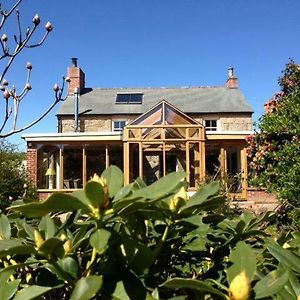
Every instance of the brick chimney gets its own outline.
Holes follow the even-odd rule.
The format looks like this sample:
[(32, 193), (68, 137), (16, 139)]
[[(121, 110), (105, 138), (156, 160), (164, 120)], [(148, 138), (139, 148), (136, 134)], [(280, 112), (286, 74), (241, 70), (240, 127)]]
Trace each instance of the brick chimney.
[(227, 88), (236, 89), (238, 88), (238, 81), (237, 77), (234, 76), (233, 67), (229, 67), (228, 70), (228, 78), (226, 84), (226, 86)]
[(68, 76), (70, 79), (68, 94), (74, 94), (74, 92), (76, 88), (80, 90), (78, 91), (81, 92), (85, 87), (85, 75), (83, 71), (77, 65), (78, 58), (72, 58), (72, 63), (71, 67), (68, 68)]

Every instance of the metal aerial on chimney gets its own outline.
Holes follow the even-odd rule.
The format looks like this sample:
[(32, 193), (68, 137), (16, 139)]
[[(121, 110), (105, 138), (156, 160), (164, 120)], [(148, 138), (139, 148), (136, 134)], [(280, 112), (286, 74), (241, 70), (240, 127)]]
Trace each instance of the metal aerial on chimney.
[[(74, 90), (74, 132), (78, 132), (79, 128), (79, 103), (80, 93), (80, 89), (79, 87), (75, 87)], [(72, 67), (77, 67), (77, 63), (78, 59), (74, 57), (72, 59), (71, 57), (72, 63)]]

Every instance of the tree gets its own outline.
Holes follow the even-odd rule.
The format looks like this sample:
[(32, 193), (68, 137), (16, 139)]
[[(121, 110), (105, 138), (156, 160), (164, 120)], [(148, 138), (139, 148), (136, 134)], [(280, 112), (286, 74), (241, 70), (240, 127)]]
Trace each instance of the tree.
[(281, 91), (273, 96), (268, 103), (264, 104), (265, 113), (259, 120), (258, 132), (254, 135), (248, 137), (248, 156), (250, 160), (250, 166), (254, 172), (255, 176), (253, 180), (254, 183), (265, 187), (270, 191), (277, 192), (280, 199), (288, 203), (290, 214), (295, 224), (299, 221), (300, 213), (300, 66), (291, 60), (286, 66), (282, 76), (279, 80)]
[(37, 199), (37, 195), (32, 185), (26, 178), (24, 162), (25, 157), (24, 153), (18, 152), (15, 146), (9, 143), (2, 139), (0, 142), (0, 210), (3, 211), (10, 205), (12, 201), (24, 198), (25, 202), (27, 198)]
[[(26, 49), (30, 49), (42, 46), (48, 36), (53, 29), (52, 23), (48, 22), (45, 25), (45, 31), (44, 33), (38, 42), (33, 42), (41, 22), (40, 16), (35, 15), (32, 20), (32, 26), (27, 28), (26, 30), (21, 27), (21, 17), (18, 9), (23, 0), (17, 0), (13, 6), (8, 10), (2, 7), (0, 2), (0, 62), (2, 63), (0, 69), (0, 90), (2, 91), (5, 102), (4, 107), (3, 120), (0, 124), (0, 138), (7, 137), (13, 134), (21, 132), (33, 126), (46, 116), (58, 102), (64, 100), (63, 95), (65, 78), (63, 78), (62, 86), (60, 88), (56, 83), (54, 86), (55, 97), (52, 103), (46, 111), (41, 114), (38, 118), (30, 122), (26, 125), (22, 127), (18, 127), (18, 118), (20, 110), (20, 106), (26, 96), (32, 88), (30, 81), (30, 77), (33, 66), (29, 61), (26, 65), (27, 76), (23, 87), (18, 89), (14, 83), (9, 83), (5, 78), (9, 73), (13, 64), (20, 55)], [(7, 21), (15, 13), (16, 15), (16, 29), (17, 33), (11, 36), (5, 33), (8, 28)], [(10, 120), (12, 124), (8, 124)]]

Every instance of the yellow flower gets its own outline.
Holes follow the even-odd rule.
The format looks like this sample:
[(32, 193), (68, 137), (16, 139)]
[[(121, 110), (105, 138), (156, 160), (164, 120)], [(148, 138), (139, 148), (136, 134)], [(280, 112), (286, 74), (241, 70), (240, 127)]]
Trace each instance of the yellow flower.
[(44, 241), (44, 240), (39, 231), (38, 230), (34, 230), (34, 235), (35, 243), (38, 249), (40, 248)]
[(176, 209), (177, 209), (181, 199), (183, 199), (185, 203), (187, 199), (187, 194), (185, 189), (186, 188), (182, 187), (181, 188), (178, 192), (170, 201), (169, 207), (171, 211), (176, 211)]
[(231, 300), (248, 300), (250, 296), (251, 288), (250, 280), (245, 271), (243, 271), (233, 279), (230, 285), (229, 290), (229, 296)]
[(106, 178), (98, 176), (96, 173), (92, 176), (94, 177), (91, 177), (91, 181), (93, 181), (97, 182), (103, 187), (107, 186), (107, 183)]
[(66, 254), (70, 253), (72, 245), (72, 244), (71, 240), (67, 240), (63, 245), (63, 246), (65, 253)]

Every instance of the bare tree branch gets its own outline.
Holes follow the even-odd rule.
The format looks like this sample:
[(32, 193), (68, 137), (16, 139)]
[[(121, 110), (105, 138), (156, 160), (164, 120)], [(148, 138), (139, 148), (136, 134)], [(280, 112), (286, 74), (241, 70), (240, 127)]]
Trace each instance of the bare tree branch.
[[(25, 48), (35, 48), (43, 45), (53, 28), (52, 24), (48, 21), (45, 25), (45, 31), (44, 33), (38, 42), (31, 42), (35, 33), (40, 25), (41, 21), (39, 16), (35, 15), (32, 20), (33, 25), (23, 30), (21, 24), (21, 16), (18, 7), (24, 0), (16, 0), (15, 4), (7, 11), (0, 5), (0, 13), (1, 17), (0, 26), (0, 52), (0, 61), (4, 61), (4, 66), (0, 72), (0, 91), (2, 91), (5, 102), (4, 114), (2, 124), (0, 128), (0, 138), (4, 138), (23, 131), (33, 126), (45, 117), (53, 108), (57, 103), (65, 99), (63, 96), (65, 83), (63, 80), (62, 88), (59, 88), (56, 83), (54, 90), (55, 94), (52, 103), (46, 111), (34, 121), (18, 129), (18, 122), (20, 111), (20, 107), (21, 103), (28, 94), (32, 87), (30, 83), (30, 77), (32, 69), (31, 63), (26, 63), (27, 73), (25, 82), (19, 93), (17, 91), (17, 86), (9, 84), (5, 77), (9, 72), (16, 59)], [(10, 37), (3, 32), (7, 19), (11, 16), (14, 11), (17, 16), (16, 25), (17, 34)], [(8, 127), (8, 122), (11, 118), (12, 122), (12, 129), (6, 132), (2, 132)], [(14, 50), (10, 51), (9, 45), (14, 40), (16, 44)]]

